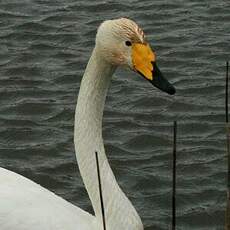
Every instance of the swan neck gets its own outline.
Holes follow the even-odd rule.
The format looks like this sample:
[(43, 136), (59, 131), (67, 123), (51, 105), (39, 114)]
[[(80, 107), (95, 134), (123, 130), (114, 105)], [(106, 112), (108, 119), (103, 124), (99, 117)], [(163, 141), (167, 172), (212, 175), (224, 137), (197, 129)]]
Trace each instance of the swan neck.
[(99, 160), (101, 179), (103, 198), (105, 209), (106, 222), (109, 227), (108, 229), (118, 230), (123, 229), (138, 230), (143, 229), (141, 221), (132, 204), (121, 190), (117, 183), (113, 173), (108, 162), (105, 152), (102, 135), (102, 119), (106, 96), (112, 75), (116, 68), (100, 56), (100, 52), (95, 48), (89, 61), (81, 83), (75, 115), (75, 122), (74, 139), (76, 155), (80, 172), (85, 186), (91, 201), (97, 220), (101, 222), (102, 221), (100, 200), (95, 151), (97, 151)]

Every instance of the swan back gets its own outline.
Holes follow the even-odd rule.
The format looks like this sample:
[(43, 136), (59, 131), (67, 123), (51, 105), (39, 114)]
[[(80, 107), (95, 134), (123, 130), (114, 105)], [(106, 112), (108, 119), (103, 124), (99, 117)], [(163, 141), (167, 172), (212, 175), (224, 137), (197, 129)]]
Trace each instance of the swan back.
[(30, 180), (20, 175), (0, 167), (0, 195), (1, 199), (0, 212), (0, 229), (3, 230), (51, 230), (49, 229), (61, 230), (65, 229), (72, 230), (86, 230), (99, 229), (97, 223), (96, 218), (90, 214), (77, 207), (51, 192)]

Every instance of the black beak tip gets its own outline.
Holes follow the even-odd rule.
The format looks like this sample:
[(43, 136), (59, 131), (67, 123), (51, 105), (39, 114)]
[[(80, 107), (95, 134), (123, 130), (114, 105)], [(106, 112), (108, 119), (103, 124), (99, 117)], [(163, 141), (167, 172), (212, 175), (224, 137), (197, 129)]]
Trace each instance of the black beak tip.
[(176, 93), (176, 89), (172, 86), (170, 86), (168, 90), (168, 94), (173, 95)]
[(152, 72), (153, 75), (155, 75), (152, 81), (151, 81), (154, 86), (167, 93), (170, 95), (174, 95), (176, 92), (176, 90), (174, 86), (169, 83), (167, 79), (164, 78), (160, 70), (154, 61), (153, 64), (152, 62), (154, 68), (152, 68), (156, 71)]

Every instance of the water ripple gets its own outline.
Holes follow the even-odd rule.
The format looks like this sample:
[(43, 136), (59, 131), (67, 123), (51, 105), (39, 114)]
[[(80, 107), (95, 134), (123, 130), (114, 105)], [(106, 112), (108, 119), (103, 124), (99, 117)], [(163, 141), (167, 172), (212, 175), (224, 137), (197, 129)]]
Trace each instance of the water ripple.
[(37, 0), (20, 2), (8, 0), (0, 2), (0, 99), (0, 157), (1, 165), (28, 177), (88, 211), (92, 211), (89, 200), (79, 175), (75, 160), (73, 142), (73, 126), (75, 105), (82, 75), (94, 44), (96, 29), (103, 20), (127, 16), (134, 19), (143, 27), (149, 41), (157, 53), (158, 64), (164, 74), (177, 88), (177, 94), (173, 97), (164, 94), (142, 79), (136, 74), (119, 69), (113, 78), (105, 109), (103, 133), (111, 165), (122, 188), (132, 201), (140, 214), (147, 229), (170, 229), (170, 220), (172, 128), (172, 120), (179, 120), (178, 130), (178, 229), (223, 229), (225, 204), (226, 168), (224, 114), (224, 90), (225, 62), (229, 57), (230, 48), (229, 43), (230, 21), (228, 1), (183, 1), (171, 2), (167, 0), (145, 1), (111, 1)]

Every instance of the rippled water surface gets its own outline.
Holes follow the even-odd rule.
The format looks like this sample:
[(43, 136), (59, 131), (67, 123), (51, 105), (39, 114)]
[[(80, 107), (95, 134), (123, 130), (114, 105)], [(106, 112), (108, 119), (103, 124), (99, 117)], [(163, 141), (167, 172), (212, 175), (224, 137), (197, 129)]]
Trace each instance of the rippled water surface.
[(224, 91), (225, 61), (229, 59), (230, 43), (230, 0), (188, 1), (151, 0), (137, 1), (41, 0), (5, 0), (0, 2), (0, 162), (1, 166), (17, 172), (31, 179), (84, 209), (91, 211), (91, 206), (78, 171), (74, 153), (73, 134), (74, 112), (81, 79), (93, 47), (96, 29), (103, 20), (125, 16), (132, 18), (142, 26), (151, 44), (157, 52), (159, 65), (164, 75), (177, 87), (177, 94), (173, 97), (160, 92), (134, 73), (124, 70), (118, 70), (113, 78), (106, 105), (104, 120), (104, 137), (109, 159), (119, 183), (137, 209), (147, 229), (169, 229), (171, 219), (171, 173), (172, 151), (172, 121), (178, 120), (178, 182), (177, 219), (178, 229), (224, 229), (224, 218), (227, 166), (226, 162), (224, 116)]

